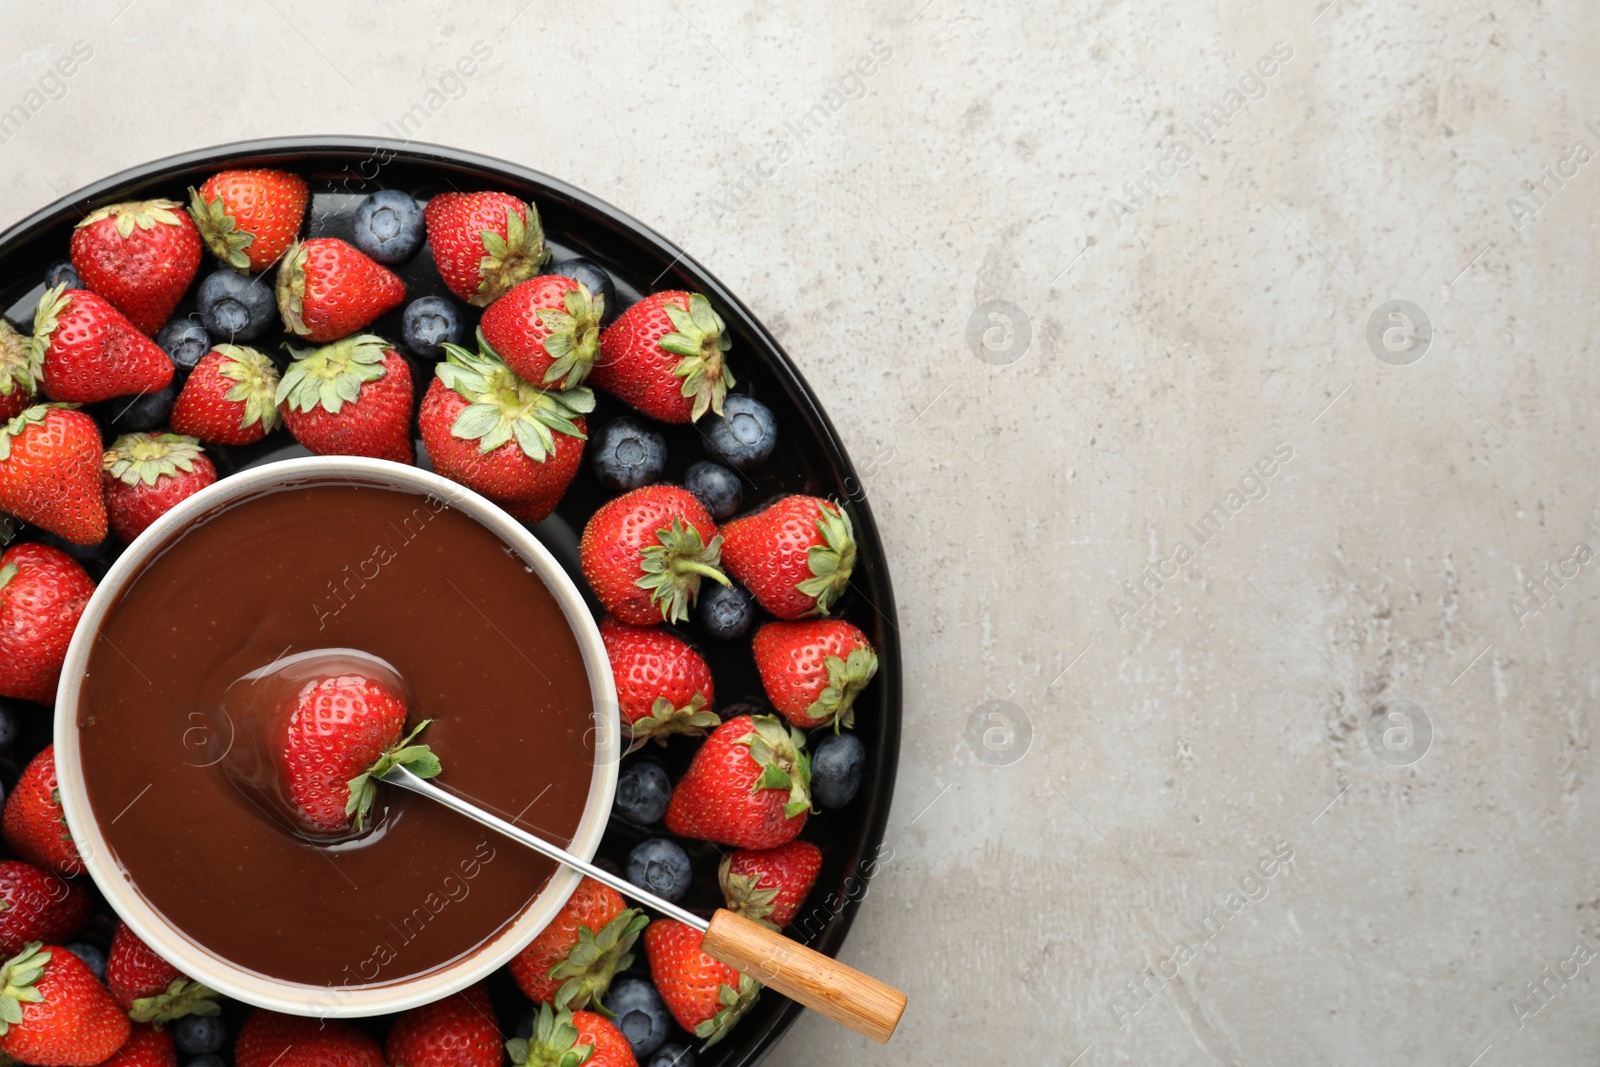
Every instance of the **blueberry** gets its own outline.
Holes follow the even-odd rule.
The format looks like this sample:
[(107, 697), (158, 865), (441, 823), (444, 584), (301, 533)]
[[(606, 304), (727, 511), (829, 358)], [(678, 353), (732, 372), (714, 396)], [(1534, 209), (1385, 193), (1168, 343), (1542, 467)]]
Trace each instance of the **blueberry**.
[(715, 584), (703, 584), (698, 603), (699, 619), (708, 636), (721, 641), (734, 641), (743, 637), (751, 627), (755, 612), (754, 599), (748, 591), (736, 584), (726, 587)]
[(691, 877), (691, 863), (684, 849), (674, 841), (666, 838), (650, 838), (636, 845), (629, 855), (626, 867), (626, 876), (629, 881), (653, 893), (669, 902), (675, 902), (687, 892)]
[(864, 744), (852, 733), (828, 734), (813, 748), (811, 763), (811, 795), (818, 807), (825, 809), (836, 809), (844, 807), (855, 797), (860, 787), (865, 761)]
[(446, 343), (465, 345), (467, 337), (465, 323), (455, 303), (446, 298), (438, 296), (426, 296), (410, 302), (404, 310), (402, 320), (402, 341), (407, 350), (418, 358), (432, 360), (442, 359), (445, 354), (440, 345)]
[(206, 1054), (189, 1059), (183, 1067), (228, 1067), (227, 1061), (215, 1054)]
[(108, 565), (119, 550), (121, 544), (111, 534), (95, 545), (81, 545), (48, 531), (38, 530), (38, 541), (63, 552), (80, 563), (87, 564), (103, 563)]
[(352, 242), (357, 248), (381, 264), (396, 264), (409, 260), (421, 248), (425, 235), (423, 211), (412, 197), (398, 190), (386, 189), (369, 195), (356, 207)]
[(512, 1029), (507, 1037), (526, 1039), (531, 1038), (537, 1016), (537, 1008), (529, 1007), (522, 1011)]
[(685, 488), (698, 499), (715, 520), (721, 521), (737, 511), (742, 501), (742, 481), (739, 475), (718, 463), (707, 461), (698, 461), (690, 466), (685, 475)]
[(175, 378), (166, 388), (157, 392), (141, 394), (133, 397), (118, 398), (109, 402), (112, 426), (118, 433), (135, 432), (149, 432), (165, 427), (183, 385)]
[(662, 1046), (647, 1063), (644, 1067), (695, 1067), (695, 1054), (689, 1046), (674, 1042)]
[(0, 697), (0, 751), (9, 751), (16, 742), (20, 731), (22, 708), (18, 702)]
[(169, 321), (156, 336), (156, 342), (173, 360), (178, 366), (193, 369), (212, 348), (210, 336), (203, 325), (192, 318), (182, 318)]
[(44, 281), (47, 289), (65, 283), (68, 289), (83, 289), (82, 281), (70, 260), (64, 260), (54, 264), (47, 270)]
[(621, 416), (606, 424), (591, 442), (594, 472), (599, 481), (608, 488), (619, 492), (635, 489), (658, 481), (665, 469), (667, 451), (664, 437), (631, 416)]
[(230, 269), (221, 269), (210, 274), (202, 282), (196, 295), (203, 326), (212, 336), (234, 342), (253, 340), (267, 330), (278, 317), (274, 291), (263, 278), (244, 275)]
[(668, 774), (660, 764), (649, 760), (643, 760), (629, 764), (620, 772), (616, 789), (614, 807), (617, 813), (630, 822), (643, 826), (654, 824), (664, 816), (672, 793), (672, 785)]
[(171, 1024), (171, 1035), (178, 1052), (188, 1055), (210, 1054), (220, 1051), (226, 1039), (227, 1031), (226, 1026), (221, 1019), (214, 1016), (189, 1015), (181, 1018)]
[(673, 1022), (654, 986), (645, 978), (624, 974), (613, 981), (603, 999), (605, 1007), (614, 1014), (612, 1021), (628, 1041), (636, 1058), (643, 1057), (659, 1049), (673, 1028)]
[(760, 466), (770, 458), (777, 442), (777, 427), (772, 412), (765, 405), (749, 396), (735, 394), (725, 397), (722, 416), (711, 415), (704, 420), (702, 427), (712, 451), (738, 470), (747, 471)]
[(63, 947), (74, 955), (88, 967), (100, 980), (104, 981), (106, 968), (106, 956), (101, 950), (86, 942), (77, 941), (68, 943)]
[(772, 715), (772, 709), (748, 703), (736, 703), (722, 706), (718, 711), (719, 718), (724, 722), (743, 716)]
[(602, 297), (604, 301), (602, 324), (607, 325), (619, 315), (622, 309), (619, 305), (612, 280), (607, 272), (589, 260), (577, 256), (557, 262), (553, 262), (544, 268), (545, 274), (568, 277), (585, 285), (592, 295)]

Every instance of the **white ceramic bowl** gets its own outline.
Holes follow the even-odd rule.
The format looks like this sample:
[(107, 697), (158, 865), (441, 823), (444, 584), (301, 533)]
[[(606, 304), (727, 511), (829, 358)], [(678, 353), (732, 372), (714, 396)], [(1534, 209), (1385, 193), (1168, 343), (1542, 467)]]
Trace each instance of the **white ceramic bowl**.
[(581, 880), (576, 872), (561, 866), (535, 901), (507, 928), (473, 954), (430, 974), (380, 986), (314, 986), (275, 980), (241, 968), (195, 944), (141, 897), (114, 859), (94, 819), (84, 786), (77, 723), (81, 683), (100, 623), (127, 584), (149, 560), (193, 520), (219, 507), (287, 487), (354, 482), (436, 496), (491, 530), (533, 568), (560, 605), (577, 639), (588, 675), (594, 710), (594, 768), (584, 811), (569, 851), (592, 860), (608, 821), (616, 785), (619, 738), (616, 696), (609, 663), (599, 632), (575, 584), (553, 556), (527, 529), (480, 495), (430, 472), (381, 460), (351, 457), (311, 457), (274, 462), (226, 477), (171, 509), (133, 542), (112, 567), (92, 597), (69, 648), (57, 697), (54, 738), (60, 795), (66, 819), (88, 871), (116, 913), (156, 952), (187, 974), (229, 997), (278, 1012), (315, 1017), (354, 1017), (396, 1012), (444, 997), (485, 977), (527, 945), (554, 917)]

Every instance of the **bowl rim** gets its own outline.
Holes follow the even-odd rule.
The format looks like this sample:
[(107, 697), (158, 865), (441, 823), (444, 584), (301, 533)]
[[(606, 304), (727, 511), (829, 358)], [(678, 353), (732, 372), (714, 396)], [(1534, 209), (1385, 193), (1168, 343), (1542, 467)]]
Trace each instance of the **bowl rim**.
[(112, 566), (89, 600), (68, 649), (57, 696), (53, 729), (58, 788), (67, 823), (88, 873), (118, 916), (154, 951), (192, 978), (231, 998), (286, 1014), (324, 1018), (360, 1017), (398, 1012), (448, 996), (482, 979), (511, 959), (551, 922), (580, 882), (580, 873), (559, 865), (543, 889), (511, 924), (467, 955), (431, 972), (378, 986), (312, 985), (279, 980), (237, 966), (198, 944), (142, 898), (114, 860), (89, 804), (82, 768), (77, 712), (84, 674), (101, 625), (127, 585), (198, 520), (250, 499), (287, 489), (322, 484), (361, 484), (439, 498), (490, 530), (529, 565), (558, 602), (577, 640), (589, 681), (594, 723), (595, 759), (584, 810), (568, 850), (587, 860), (594, 858), (609, 821), (620, 760), (620, 731), (614, 682), (600, 631), (573, 579), (536, 535), (479, 494), (429, 471), (384, 460), (346, 456), (314, 456), (278, 460), (236, 472), (180, 502), (135, 539)]

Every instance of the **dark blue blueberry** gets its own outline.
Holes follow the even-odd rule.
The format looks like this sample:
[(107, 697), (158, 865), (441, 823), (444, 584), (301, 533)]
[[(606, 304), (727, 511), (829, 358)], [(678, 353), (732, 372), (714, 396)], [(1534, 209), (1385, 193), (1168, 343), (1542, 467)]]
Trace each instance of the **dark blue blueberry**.
[(860, 788), (865, 762), (864, 744), (853, 733), (827, 734), (813, 749), (811, 763), (811, 795), (817, 806), (823, 809), (836, 809), (844, 807), (855, 797)]
[(219, 1017), (211, 1016), (188, 1015), (170, 1024), (170, 1032), (178, 1052), (188, 1055), (214, 1054), (222, 1048), (227, 1036), (227, 1027)]
[(192, 370), (212, 347), (211, 338), (203, 324), (192, 318), (182, 318), (169, 321), (156, 335), (156, 342), (173, 360), (178, 366)]
[(660, 996), (652, 984), (645, 978), (624, 974), (613, 981), (603, 999), (604, 1006), (614, 1015), (612, 1021), (628, 1041), (636, 1058), (646, 1056), (660, 1048), (675, 1026)]
[(531, 1006), (522, 1011), (507, 1037), (529, 1039), (533, 1031), (537, 1015), (537, 1009)]
[(749, 703), (736, 703), (720, 707), (717, 712), (723, 723), (742, 716), (772, 715), (774, 710)]
[(759, 467), (771, 457), (777, 441), (777, 426), (772, 412), (762, 403), (746, 395), (736, 394), (725, 397), (722, 416), (709, 415), (701, 424), (712, 451), (738, 470), (747, 471)]
[(76, 941), (63, 946), (67, 951), (78, 957), (100, 980), (104, 981), (106, 968), (106, 956), (101, 950), (86, 942)]
[(698, 461), (690, 466), (685, 475), (685, 488), (695, 496), (715, 520), (719, 521), (732, 515), (738, 510), (742, 501), (743, 482), (739, 475), (723, 465), (708, 461)]
[(395, 264), (406, 261), (417, 253), (425, 238), (423, 210), (412, 197), (398, 190), (386, 189), (369, 195), (356, 207), (352, 243), (361, 251), (380, 263)]
[(621, 312), (612, 279), (607, 272), (589, 260), (577, 256), (549, 264), (543, 269), (547, 275), (557, 275), (570, 278), (581, 283), (590, 291), (591, 295), (603, 298), (602, 324), (610, 324)]
[(22, 708), (16, 701), (0, 697), (0, 751), (9, 751), (16, 742), (20, 731)]
[(181, 382), (175, 378), (165, 389), (156, 392), (115, 399), (109, 402), (111, 425), (117, 433), (138, 432), (150, 432), (166, 426), (182, 386)]
[(651, 484), (659, 480), (665, 470), (667, 451), (664, 437), (632, 416), (622, 416), (607, 423), (591, 441), (593, 471), (599, 481), (608, 488), (620, 492)]
[(650, 838), (636, 845), (630, 853), (626, 865), (626, 876), (629, 881), (670, 902), (675, 902), (685, 894), (689, 887), (692, 873), (690, 860), (684, 849), (674, 841), (666, 838)]
[(213, 337), (232, 342), (250, 341), (258, 337), (278, 320), (275, 293), (262, 277), (251, 277), (229, 269), (221, 269), (210, 274), (202, 281), (197, 294), (198, 307), (204, 327)]
[(69, 259), (54, 263), (45, 273), (45, 288), (52, 288), (63, 283), (70, 289), (79, 289), (83, 288), (81, 280), (75, 268)]
[(750, 630), (755, 614), (754, 597), (737, 583), (727, 587), (707, 582), (702, 587), (698, 603), (699, 619), (708, 636), (721, 641), (738, 641)]
[(464, 320), (456, 304), (447, 298), (436, 296), (425, 296), (409, 303), (404, 310), (402, 320), (402, 343), (418, 359), (440, 360), (446, 355), (440, 347), (444, 342), (462, 346), (466, 343), (467, 332)]
[(623, 818), (638, 825), (647, 826), (658, 822), (664, 815), (671, 797), (672, 785), (666, 770), (659, 764), (650, 760), (639, 760), (623, 768), (618, 777), (614, 805), (616, 812)]
[(694, 1052), (689, 1046), (676, 1042), (663, 1045), (643, 1067), (695, 1067), (696, 1060)]
[(94, 545), (81, 545), (48, 531), (38, 530), (38, 541), (61, 551), (83, 564), (103, 563), (108, 565), (119, 550), (121, 544), (110, 534), (101, 542)]

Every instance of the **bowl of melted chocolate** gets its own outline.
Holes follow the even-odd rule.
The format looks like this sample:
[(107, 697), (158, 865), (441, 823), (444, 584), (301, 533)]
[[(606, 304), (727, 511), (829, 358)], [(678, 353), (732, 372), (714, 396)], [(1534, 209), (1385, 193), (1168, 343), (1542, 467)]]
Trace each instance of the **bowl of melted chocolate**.
[(284, 816), (272, 785), (272, 739), (281, 733), (285, 697), (319, 676), (361, 676), (400, 695), (442, 767), (436, 783), (592, 859), (609, 816), (619, 751), (615, 691), (599, 632), (574, 582), (539, 540), (485, 499), (429, 472), (376, 460), (320, 457), (272, 463), (225, 478), (166, 513), (123, 554), (97, 589), (69, 650), (54, 731), (62, 804), (86, 867), (119, 915), (153, 948), (194, 978), (232, 997), (274, 1010), (327, 1017), (396, 1012), (463, 988), (506, 962), (554, 918), (579, 876), (423, 798), (383, 786), (359, 833), (317, 835)]

